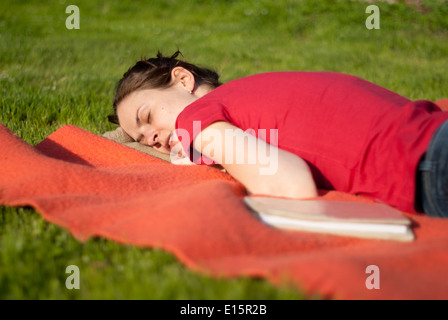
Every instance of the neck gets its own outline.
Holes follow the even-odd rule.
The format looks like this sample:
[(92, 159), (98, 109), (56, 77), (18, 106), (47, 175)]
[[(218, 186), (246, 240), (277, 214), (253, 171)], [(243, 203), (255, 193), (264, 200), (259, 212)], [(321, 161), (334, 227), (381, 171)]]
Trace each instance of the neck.
[(207, 94), (213, 90), (213, 88), (208, 85), (199, 85), (195, 91), (194, 90), (194, 95), (198, 98), (200, 98)]

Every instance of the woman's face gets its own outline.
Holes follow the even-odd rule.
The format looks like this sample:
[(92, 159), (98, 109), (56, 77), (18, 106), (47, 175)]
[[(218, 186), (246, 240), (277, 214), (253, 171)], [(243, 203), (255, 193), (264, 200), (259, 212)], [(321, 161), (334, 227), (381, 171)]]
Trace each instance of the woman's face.
[(147, 89), (135, 91), (122, 100), (117, 107), (117, 113), (120, 124), (124, 131), (135, 140), (139, 142), (154, 147), (157, 151), (170, 154), (170, 144), (169, 142), (172, 131), (175, 130), (175, 123), (178, 116), (185, 107), (195, 101), (198, 97), (194, 94), (190, 94), (189, 90), (179, 83), (164, 89)]

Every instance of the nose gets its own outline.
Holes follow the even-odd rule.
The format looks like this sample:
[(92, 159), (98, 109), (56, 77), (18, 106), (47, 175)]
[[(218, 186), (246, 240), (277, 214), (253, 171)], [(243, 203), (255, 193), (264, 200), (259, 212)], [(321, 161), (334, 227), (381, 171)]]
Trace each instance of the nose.
[(157, 131), (153, 130), (146, 130), (143, 135), (144, 135), (144, 143), (150, 146), (159, 146), (160, 144), (158, 141), (159, 135)]

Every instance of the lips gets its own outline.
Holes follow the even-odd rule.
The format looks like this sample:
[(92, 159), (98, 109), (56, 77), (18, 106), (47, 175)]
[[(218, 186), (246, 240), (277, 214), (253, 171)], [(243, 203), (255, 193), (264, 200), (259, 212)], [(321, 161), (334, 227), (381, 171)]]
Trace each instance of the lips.
[(175, 132), (176, 131), (172, 131), (169, 136), (168, 142), (168, 146), (170, 154), (174, 155), (172, 156), (176, 155), (177, 158), (182, 158), (184, 157), (182, 148), (179, 140)]
[(169, 136), (168, 143), (168, 145), (167, 145), (170, 150), (172, 150), (176, 144), (177, 145), (180, 141), (178, 139), (176, 133), (175, 135), (175, 131), (172, 131)]
[(173, 131), (172, 131), (169, 136), (168, 143), (167, 145), (170, 150), (174, 144), (172, 144), (173, 142)]

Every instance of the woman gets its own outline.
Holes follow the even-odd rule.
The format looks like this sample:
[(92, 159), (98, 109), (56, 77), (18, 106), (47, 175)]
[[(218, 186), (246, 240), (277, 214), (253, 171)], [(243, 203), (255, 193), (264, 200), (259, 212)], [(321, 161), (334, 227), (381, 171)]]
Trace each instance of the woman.
[(108, 118), (117, 123), (135, 140), (153, 147), (162, 153), (173, 152), (171, 140), (179, 135), (183, 152), (195, 163), (206, 164), (219, 163), (251, 193), (293, 198), (316, 197), (318, 188), (342, 191), (375, 199), (408, 212), (424, 212), (432, 216), (448, 217), (448, 114), (429, 101), (413, 101), (362, 79), (349, 75), (331, 72), (274, 72), (250, 76), (221, 85), (218, 75), (214, 72), (177, 59), (179, 51), (172, 56), (164, 58), (159, 52), (157, 57), (140, 61), (126, 72), (118, 84), (114, 104), (114, 115)]

